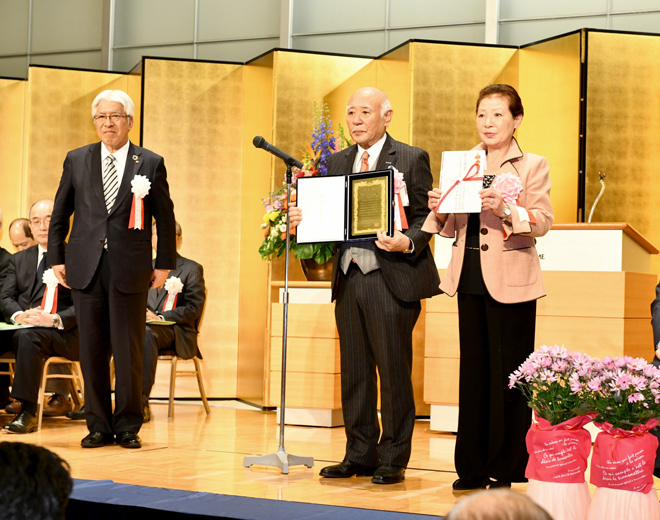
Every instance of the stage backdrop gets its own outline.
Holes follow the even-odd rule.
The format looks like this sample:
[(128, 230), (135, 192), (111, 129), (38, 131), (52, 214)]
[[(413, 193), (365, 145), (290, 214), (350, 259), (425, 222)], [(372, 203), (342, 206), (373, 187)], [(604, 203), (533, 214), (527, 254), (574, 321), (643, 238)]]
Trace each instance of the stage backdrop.
[[(577, 221), (582, 174), (586, 174), (586, 206), (588, 210), (599, 191), (598, 171), (604, 171), (608, 188), (595, 213), (594, 221), (628, 221), (655, 244), (660, 244), (660, 229), (653, 225), (657, 187), (652, 174), (658, 161), (657, 141), (660, 109), (660, 66), (654, 58), (660, 49), (660, 37), (583, 30), (521, 48), (420, 41), (411, 41), (376, 59), (283, 50), (274, 50), (246, 64), (146, 58), (130, 75), (32, 66), (27, 81), (0, 80), (0, 200), (5, 222), (26, 214), (30, 204), (37, 199), (54, 196), (66, 151), (97, 140), (89, 108), (96, 93), (108, 88), (126, 89), (136, 102), (136, 123), (130, 139), (165, 156), (177, 217), (183, 226), (184, 244), (181, 253), (204, 264), (208, 289), (208, 301), (200, 340), (208, 395), (215, 397), (239, 397), (262, 405), (269, 400), (270, 319), (271, 283), (283, 279), (284, 265), (282, 258), (271, 265), (260, 259), (257, 251), (262, 239), (263, 196), (283, 182), (283, 163), (251, 145), (257, 134), (297, 157), (311, 141), (313, 102), (328, 102), (335, 128), (344, 123), (346, 100), (355, 89), (369, 84), (388, 91), (395, 112), (390, 131), (392, 137), (429, 150), (434, 178), (437, 183), (442, 151), (472, 148), (477, 142), (474, 105), (479, 89), (492, 82), (507, 82), (519, 88), (525, 107), (525, 118), (517, 136), (523, 149), (546, 156), (551, 164), (552, 196), (556, 223)], [(422, 357), (416, 350), (416, 395), (421, 395)], [(179, 384), (180, 395), (196, 396), (193, 380)], [(166, 395), (166, 374), (160, 372), (154, 395)], [(425, 324), (422, 319), (415, 333), (415, 345), (423, 343)], [(293, 260), (291, 280), (303, 279), (298, 262)], [(6, 231), (0, 244), (11, 250)]]

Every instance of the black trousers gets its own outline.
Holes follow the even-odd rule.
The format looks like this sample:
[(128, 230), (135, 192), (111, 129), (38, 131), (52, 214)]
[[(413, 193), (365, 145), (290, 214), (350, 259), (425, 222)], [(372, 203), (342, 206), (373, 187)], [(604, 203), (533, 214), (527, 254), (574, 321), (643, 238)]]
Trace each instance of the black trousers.
[[(72, 290), (80, 337), (80, 359), (85, 385), (85, 407), (87, 426), (90, 431), (106, 433), (138, 432), (142, 424), (142, 410), (141, 405), (143, 373), (143, 349), (145, 329), (145, 315), (147, 303), (147, 287), (141, 293), (123, 293), (115, 287), (107, 255), (103, 253), (99, 267), (89, 286), (83, 290)], [(109, 361), (111, 354), (114, 358), (115, 370), (115, 407), (113, 412), (112, 408)]]
[[(37, 404), (39, 390), (43, 373), (44, 362), (46, 358), (54, 356), (61, 356), (76, 362), (79, 358), (78, 332), (76, 328), (67, 332), (46, 328), (32, 328), (17, 330), (14, 335), (13, 342), (17, 360), (16, 364), (12, 392), (12, 398)], [(62, 379), (55, 392), (67, 396), (69, 392), (69, 381)], [(65, 371), (70, 373), (70, 369)]]
[(519, 367), (534, 349), (536, 301), (511, 304), (498, 303), (488, 295), (477, 295), (458, 293), (460, 349), (459, 416), (455, 453), (455, 465), (459, 478), (474, 479), (494, 478), (501, 481), (516, 482), (525, 481), (524, 473), (528, 458), (525, 442), (525, 436), (531, 424), (532, 413), (519, 389), (508, 389), (509, 374)]
[[(342, 405), (347, 439), (346, 458), (354, 462), (372, 466), (390, 464), (406, 467), (410, 457), (412, 437), (415, 418), (415, 405), (411, 378), (412, 366), (412, 332), (421, 310), (420, 301), (405, 302), (396, 298), (387, 285), (379, 269), (364, 275), (353, 263), (347, 274), (341, 274), (336, 302), (335, 313), (340, 340)], [(381, 406), (382, 436), (377, 413), (377, 369), (381, 384)]]
[(174, 349), (175, 343), (175, 337), (174, 326), (161, 326), (157, 325), (153, 326), (147, 325), (145, 330), (144, 353), (143, 395), (149, 397), (154, 384), (158, 358), (158, 354), (160, 350)]

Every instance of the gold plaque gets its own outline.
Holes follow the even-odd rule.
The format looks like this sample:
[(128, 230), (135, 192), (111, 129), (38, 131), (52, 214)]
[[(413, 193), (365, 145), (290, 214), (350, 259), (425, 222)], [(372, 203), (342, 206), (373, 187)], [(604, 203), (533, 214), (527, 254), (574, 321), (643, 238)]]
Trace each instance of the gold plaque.
[(385, 176), (362, 179), (355, 179), (352, 183), (352, 206), (351, 235), (355, 238), (374, 234), (379, 231), (389, 232), (388, 217), (392, 199), (388, 196), (389, 178)]

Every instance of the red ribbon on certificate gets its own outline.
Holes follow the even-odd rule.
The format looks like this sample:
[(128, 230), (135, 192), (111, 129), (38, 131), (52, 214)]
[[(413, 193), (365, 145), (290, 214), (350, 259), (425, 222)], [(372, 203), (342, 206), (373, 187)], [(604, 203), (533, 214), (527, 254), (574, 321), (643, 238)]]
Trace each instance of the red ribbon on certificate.
[(168, 295), (164, 303), (162, 310), (162, 312), (166, 312), (171, 310), (176, 307), (176, 302), (178, 297), (178, 293), (168, 293)]
[[(483, 181), (483, 177), (478, 177), (480, 169), (480, 165), (479, 156), (477, 155), (475, 163), (469, 168), (466, 174), (463, 179), (456, 180), (454, 184), (450, 187), (440, 200), (435, 210), (438, 213), (440, 206), (445, 199), (451, 192), (455, 188), (463, 181)], [(474, 173), (471, 173), (474, 168)]]
[(143, 198), (139, 198), (134, 193), (133, 198), (132, 205), (130, 214), (129, 225), (128, 224), (129, 229), (144, 229), (144, 203)]
[(57, 285), (53, 287), (46, 286), (46, 288), (41, 302), (40, 309), (50, 314), (54, 314), (57, 310), (58, 298), (58, 287)]
[(397, 202), (398, 208), (401, 224), (402, 230), (408, 229), (408, 224), (400, 192), (396, 192), (397, 198)]

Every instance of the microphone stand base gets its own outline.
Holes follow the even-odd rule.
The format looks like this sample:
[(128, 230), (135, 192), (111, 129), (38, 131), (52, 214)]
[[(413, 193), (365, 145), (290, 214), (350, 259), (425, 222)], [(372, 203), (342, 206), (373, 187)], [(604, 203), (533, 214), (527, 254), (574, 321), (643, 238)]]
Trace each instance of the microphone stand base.
[(247, 468), (255, 464), (270, 466), (280, 468), (282, 474), (289, 474), (289, 466), (303, 465), (311, 469), (315, 463), (313, 457), (304, 457), (288, 454), (281, 446), (278, 452), (266, 455), (258, 456), (245, 456), (242, 464)]

